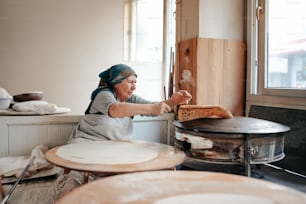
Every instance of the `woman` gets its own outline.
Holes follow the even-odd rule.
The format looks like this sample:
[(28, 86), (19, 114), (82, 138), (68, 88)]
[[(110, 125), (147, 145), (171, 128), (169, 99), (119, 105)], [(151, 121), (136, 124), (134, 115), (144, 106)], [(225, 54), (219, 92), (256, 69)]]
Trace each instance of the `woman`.
[(136, 88), (136, 82), (137, 76), (133, 69), (126, 65), (122, 64), (117, 64), (104, 71), (99, 74), (100, 80), (98, 88), (93, 91), (91, 97), (91, 101), (85, 113), (85, 115), (76, 127), (69, 139), (68, 143), (74, 143), (95, 140), (115, 140), (119, 139), (123, 140), (127, 140), (131, 139), (133, 129), (132, 118), (136, 115), (151, 115), (155, 116), (170, 112), (176, 105), (188, 103), (192, 97), (188, 92), (184, 90), (174, 93), (170, 99), (158, 103), (146, 100), (133, 94)]

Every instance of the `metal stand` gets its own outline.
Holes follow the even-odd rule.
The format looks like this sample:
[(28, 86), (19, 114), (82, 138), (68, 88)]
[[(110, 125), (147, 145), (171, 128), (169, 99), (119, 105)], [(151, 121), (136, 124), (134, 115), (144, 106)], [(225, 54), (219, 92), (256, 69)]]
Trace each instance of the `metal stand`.
[(247, 135), (249, 134), (245, 135), (245, 143), (244, 160), (245, 169), (246, 173), (246, 176), (251, 177), (251, 158), (252, 152), (249, 140), (249, 135)]

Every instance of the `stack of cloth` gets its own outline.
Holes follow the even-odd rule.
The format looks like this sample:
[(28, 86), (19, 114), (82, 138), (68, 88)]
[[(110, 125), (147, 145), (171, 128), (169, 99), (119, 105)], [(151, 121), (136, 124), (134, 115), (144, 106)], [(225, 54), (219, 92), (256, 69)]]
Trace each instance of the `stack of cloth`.
[(63, 107), (59, 107), (55, 104), (52, 104), (45, 101), (35, 100), (31, 101), (27, 101), (23, 102), (15, 103), (12, 107), (13, 110), (19, 112), (31, 112), (37, 114), (41, 114), (41, 115), (45, 114), (62, 113), (68, 112), (71, 110), (68, 108)]
[[(31, 155), (25, 156), (13, 156), (0, 158), (0, 178), (2, 178), (2, 182), (9, 181), (16, 181), (22, 173), (27, 165), (29, 164), (31, 159), (34, 158), (32, 163), (23, 178), (28, 180), (28, 182), (19, 183), (18, 187), (14, 191), (12, 195), (9, 199), (9, 203), (29, 203), (33, 204), (48, 203), (56, 203), (57, 200), (75, 188), (81, 185), (81, 174), (73, 171), (69, 174), (62, 174), (62, 169), (54, 166), (48, 162), (45, 158), (45, 154), (49, 147), (43, 145), (39, 145), (31, 151)], [(49, 176), (48, 171), (58, 174), (57, 175), (56, 179), (37, 180), (31, 179), (39, 176), (40, 177)], [(12, 182), (8, 182), (3, 186), (2, 193), (2, 197), (0, 193), (0, 202), (2, 201), (5, 192), (7, 193), (13, 185), (7, 184)]]
[(25, 175), (24, 178), (30, 177), (36, 174), (41, 171), (53, 168), (53, 165), (48, 162), (45, 158), (44, 154), (48, 149), (48, 147), (44, 145), (39, 145), (32, 150), (31, 155), (23, 156), (14, 156), (4, 157), (0, 158), (0, 175), (4, 180), (4, 178), (13, 177), (19, 178), (19, 177), (27, 165), (30, 161), (31, 158), (35, 157), (34, 161)]

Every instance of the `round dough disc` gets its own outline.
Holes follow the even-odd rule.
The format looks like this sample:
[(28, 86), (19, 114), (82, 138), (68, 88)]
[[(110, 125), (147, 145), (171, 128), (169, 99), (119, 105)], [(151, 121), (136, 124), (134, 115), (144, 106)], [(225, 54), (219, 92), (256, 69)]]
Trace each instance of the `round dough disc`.
[(78, 143), (65, 145), (58, 148), (56, 152), (57, 156), (69, 161), (85, 164), (101, 164), (106, 165), (125, 164), (129, 164), (145, 162), (153, 159), (158, 156), (158, 152), (145, 146), (140, 143), (134, 143), (118, 141), (93, 141), (95, 142)]
[(156, 204), (174, 204), (172, 203), (179, 204), (196, 204), (200, 203), (211, 204), (218, 204), (222, 203), (231, 204), (262, 204), (273, 204), (275, 203), (271, 200), (266, 198), (256, 196), (246, 195), (231, 194), (219, 193), (210, 193), (206, 194), (190, 194), (173, 196), (166, 198), (160, 200), (156, 202), (153, 203)]

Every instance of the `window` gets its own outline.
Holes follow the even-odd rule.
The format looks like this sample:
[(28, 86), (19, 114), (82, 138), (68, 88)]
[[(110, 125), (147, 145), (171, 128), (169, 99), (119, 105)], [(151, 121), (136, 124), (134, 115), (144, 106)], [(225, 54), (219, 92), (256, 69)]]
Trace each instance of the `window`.
[(163, 40), (163, 0), (126, 0), (125, 7), (125, 17), (126, 21), (124, 29), (124, 43), (125, 47), (124, 52), (124, 60), (129, 61), (154, 62), (162, 62)]
[(258, 78), (254, 72), (252, 77), (253, 79), (253, 93), (257, 94), (293, 97), (306, 97), (306, 11), (306, 0), (258, 0), (256, 7), (257, 25), (255, 30), (257, 38), (257, 60)]
[(124, 0), (124, 61), (128, 64), (132, 65), (138, 75), (137, 84), (136, 94), (151, 100), (162, 100), (165, 96), (164, 90), (168, 85), (168, 77), (170, 70), (171, 47), (174, 47), (175, 35), (175, 20), (173, 14), (175, 10), (175, 0)]

